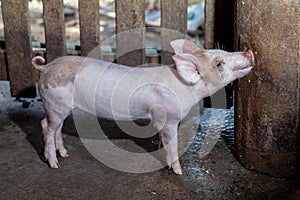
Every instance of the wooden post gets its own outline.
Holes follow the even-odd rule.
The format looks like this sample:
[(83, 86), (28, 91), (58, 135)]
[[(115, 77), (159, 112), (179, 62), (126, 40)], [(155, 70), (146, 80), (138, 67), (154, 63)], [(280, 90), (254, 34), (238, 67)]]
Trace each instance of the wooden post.
[(0, 49), (0, 80), (8, 80), (8, 73), (6, 59), (6, 54), (4, 50)]
[[(174, 63), (172, 56), (173, 55), (171, 45), (170, 47), (170, 42), (173, 40), (183, 38), (187, 33), (187, 0), (161, 0), (161, 28), (162, 26), (161, 35), (161, 64), (166, 64), (166, 65)], [(179, 33), (175, 33), (176, 30)]]
[(205, 17), (204, 38), (205, 44), (204, 44), (206, 49), (213, 49), (215, 45), (215, 39), (214, 35), (215, 25), (215, 4), (216, 0), (205, 0)]
[(241, 80), (237, 85), (236, 106), (235, 119), (236, 117), (236, 145), (237, 157), (244, 166), (251, 169), (277, 177), (286, 177), (300, 175), (300, 132), (299, 127), (300, 105), (300, 73), (299, 54), (300, 50), (299, 43), (300, 28), (299, 5), (299, 1), (266, 1), (236, 0), (236, 47), (240, 50), (246, 50), (250, 48), (254, 51), (256, 59), (256, 69), (249, 75)]
[(2, 7), (4, 26), (7, 57), (9, 73), (9, 77), (12, 96), (29, 97), (34, 97), (36, 93), (35, 85), (37, 76), (31, 64), (32, 54), (30, 23), (28, 5), (28, 0), (19, 1), (11, 0), (2, 1)]
[[(214, 34), (215, 28), (215, 8), (216, 0), (205, 0), (205, 15), (204, 34), (204, 48), (209, 49), (213, 49), (215, 46), (215, 32)], [(206, 107), (211, 108), (212, 106), (212, 104), (211, 97), (205, 97), (203, 103), (205, 108)]]
[(116, 0), (116, 13), (117, 35), (116, 40), (117, 50), (117, 63), (132, 66), (136, 66), (144, 64), (145, 60), (144, 41), (144, 28), (145, 24), (144, 17), (145, 13), (144, 6), (144, 0)]
[(65, 33), (64, 16), (63, 4), (63, 0), (43, 0), (44, 19), (45, 25), (46, 50), (46, 56), (47, 62), (50, 62), (56, 58), (59, 57), (66, 55)]
[(99, 0), (91, 0), (87, 1), (81, 0), (79, 2), (79, 7), (80, 29), (80, 39), (81, 51), (81, 55), (86, 56), (99, 44)]

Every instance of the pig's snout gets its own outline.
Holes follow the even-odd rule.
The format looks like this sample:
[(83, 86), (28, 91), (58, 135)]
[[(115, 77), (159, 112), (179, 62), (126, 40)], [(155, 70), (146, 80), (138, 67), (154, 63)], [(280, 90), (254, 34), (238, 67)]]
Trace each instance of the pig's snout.
[(249, 60), (251, 64), (254, 64), (255, 60), (253, 53), (250, 49), (247, 53), (246, 51), (246, 56), (248, 60)]

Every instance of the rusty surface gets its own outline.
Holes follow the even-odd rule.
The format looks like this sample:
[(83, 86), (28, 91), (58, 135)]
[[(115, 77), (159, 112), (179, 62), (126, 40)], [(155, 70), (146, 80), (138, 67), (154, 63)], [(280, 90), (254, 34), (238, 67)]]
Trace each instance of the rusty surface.
[(255, 54), (256, 60), (256, 70), (239, 82), (237, 86), (236, 111), (236, 144), (237, 156), (243, 165), (250, 169), (278, 177), (286, 177), (299, 175), (300, 154), (299, 107), (299, 89), (300, 91), (299, 78), (300, 74), (299, 55), (300, 50), (299, 43), (299, 24), (300, 20), (299, 15), (299, 2), (286, 0), (278, 2), (271, 1), (247, 0), (236, 0), (236, 33), (235, 44), (237, 48), (241, 50), (252, 49)]
[(65, 33), (64, 21), (63, 2), (62, 0), (43, 0), (44, 17), (45, 27), (46, 49), (47, 53), (46, 54), (46, 59), (48, 63), (58, 57), (60, 57), (66, 55)]
[(144, 8), (144, 0), (116, 0), (116, 11), (117, 37), (117, 63), (132, 66), (136, 66), (144, 64), (145, 60), (144, 43), (144, 25), (145, 27), (144, 17), (145, 13)]
[(6, 46), (7, 58), (9, 73), (9, 77), (11, 89), (11, 95), (14, 96), (35, 97), (36, 93), (35, 85), (36, 79), (36, 74), (31, 64), (32, 53), (31, 42), (30, 25), (28, 5), (28, 0), (20, 1), (7, 0), (2, 2), (2, 6), (3, 20), (5, 28), (5, 38)]
[(99, 0), (81, 1), (83, 0), (79, 1), (79, 8), (80, 30), (80, 36), (81, 52), (83, 56), (87, 56), (99, 43)]
[[(162, 47), (161, 56), (161, 63), (164, 64), (170, 64), (174, 63), (173, 59), (172, 58), (173, 53), (172, 52), (172, 48), (170, 47), (170, 43), (171, 41), (176, 39), (183, 38), (183, 36), (187, 34), (187, 0), (176, 0), (170, 1), (162, 0), (161, 3), (161, 27), (163, 28), (161, 32), (161, 49)], [(178, 32), (178, 34), (174, 33), (174, 31), (169, 31), (168, 29), (174, 30)]]

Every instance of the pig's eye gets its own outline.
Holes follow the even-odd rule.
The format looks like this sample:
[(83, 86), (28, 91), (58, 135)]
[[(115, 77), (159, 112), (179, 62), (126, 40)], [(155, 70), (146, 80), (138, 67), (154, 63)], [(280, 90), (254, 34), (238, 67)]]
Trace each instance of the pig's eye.
[(220, 67), (225, 64), (224, 60), (222, 59), (218, 59), (215, 61), (215, 65), (218, 67)]

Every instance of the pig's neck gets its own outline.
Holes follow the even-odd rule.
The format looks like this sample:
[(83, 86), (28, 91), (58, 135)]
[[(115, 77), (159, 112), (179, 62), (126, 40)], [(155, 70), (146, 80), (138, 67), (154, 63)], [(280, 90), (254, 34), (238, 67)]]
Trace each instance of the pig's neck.
[[(197, 100), (198, 102), (202, 100), (204, 98), (210, 96), (224, 86), (222, 86), (220, 87), (216, 85), (211, 83), (203, 78), (201, 78), (198, 83), (190, 87), (189, 86), (191, 94), (195, 94), (196, 95), (198, 99)], [(173, 72), (177, 79), (182, 80), (180, 81), (184, 82), (181, 77), (178, 73), (175, 65), (170, 65), (172, 66), (169, 66), (172, 72)]]
[(220, 89), (221, 87), (217, 85), (212, 84), (204, 79), (201, 79), (194, 87), (194, 92), (195, 90), (198, 98), (199, 98), (198, 101), (200, 101), (204, 98), (212, 95)]

